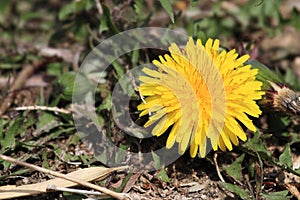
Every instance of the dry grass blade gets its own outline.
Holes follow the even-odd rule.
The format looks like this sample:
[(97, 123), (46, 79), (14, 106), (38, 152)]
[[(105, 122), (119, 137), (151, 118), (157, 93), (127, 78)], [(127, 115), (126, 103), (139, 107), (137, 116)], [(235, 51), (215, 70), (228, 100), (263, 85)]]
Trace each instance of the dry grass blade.
[(109, 168), (99, 167), (95, 167), (83, 169), (67, 174), (66, 175), (37, 166), (17, 160), (13, 158), (4, 155), (0, 155), (0, 159), (24, 166), (34, 170), (55, 176), (57, 178), (47, 181), (35, 184), (25, 185), (19, 187), (12, 185), (0, 187), (0, 199), (14, 198), (16, 197), (32, 195), (41, 193), (46, 192), (48, 185), (56, 185), (62, 187), (69, 187), (77, 185), (82, 185), (88, 187), (106, 194), (111, 196), (117, 199), (123, 200), (130, 199), (129, 195), (122, 193), (117, 193), (106, 188), (95, 185), (88, 182), (87, 181), (98, 179), (101, 177), (104, 178), (112, 172), (119, 170), (125, 169), (128, 167)]

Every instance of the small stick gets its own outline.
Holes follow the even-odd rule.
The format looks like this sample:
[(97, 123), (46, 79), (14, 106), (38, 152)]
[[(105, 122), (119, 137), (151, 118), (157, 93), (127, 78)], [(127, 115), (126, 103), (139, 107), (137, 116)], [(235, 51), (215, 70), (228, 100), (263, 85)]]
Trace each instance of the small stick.
[(34, 165), (24, 162), (17, 160), (11, 157), (0, 154), (0, 159), (14, 163), (40, 172), (54, 176), (60, 178), (70, 181), (74, 182), (83, 186), (88, 187), (93, 189), (104, 193), (119, 200), (127, 200), (132, 198), (127, 194), (123, 193), (118, 193), (110, 190), (104, 187), (101, 187), (97, 185), (84, 181), (82, 181), (78, 179), (66, 176), (67, 175), (58, 172), (47, 169)]
[(225, 182), (225, 180), (224, 180), (222, 175), (221, 175), (219, 167), (217, 162), (217, 158), (218, 154), (216, 153), (215, 153), (213, 158), (216, 168), (217, 173), (219, 177), (222, 182)]
[(293, 185), (288, 183), (283, 185), (285, 185), (285, 186), (292, 194), (294, 196), (299, 200), (300, 200), (300, 193), (295, 185)]
[(60, 113), (66, 114), (70, 114), (72, 112), (69, 110), (65, 109), (56, 107), (52, 107), (42, 106), (35, 105), (33, 106), (24, 106), (15, 108), (13, 109), (18, 111), (29, 110), (39, 110), (48, 111)]
[(48, 185), (47, 190), (48, 191), (58, 191), (67, 192), (79, 194), (92, 195), (103, 195), (103, 193), (95, 191), (91, 191), (78, 189), (67, 188), (63, 187), (59, 187), (55, 185)]
[(103, 14), (103, 12), (102, 6), (99, 0), (95, 0), (96, 6), (98, 10), (98, 12), (100, 16), (101, 18)]

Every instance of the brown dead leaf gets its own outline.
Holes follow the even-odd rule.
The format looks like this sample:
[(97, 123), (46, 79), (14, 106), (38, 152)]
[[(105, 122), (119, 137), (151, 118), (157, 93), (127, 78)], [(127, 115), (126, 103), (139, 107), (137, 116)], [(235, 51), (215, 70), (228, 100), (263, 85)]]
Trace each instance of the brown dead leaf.
[(125, 193), (129, 192), (129, 191), (135, 184), (138, 179), (141, 175), (140, 173), (136, 173), (138, 174), (133, 174), (129, 179), (124, 188), (122, 192)]
[(284, 2), (283, 0), (281, 4), (280, 2), (280, 12), (283, 18), (286, 19), (290, 18), (292, 16), (292, 12), (294, 8), (295, 9), (299, 11), (300, 11), (300, 1), (290, 0), (285, 0)]
[[(46, 188), (47, 190), (48, 185), (55, 185), (61, 187), (69, 187), (76, 186), (77, 184), (73, 182), (59, 178), (55, 178), (44, 182), (26, 185), (19, 186), (13, 185), (9, 185), (0, 187), (0, 199), (16, 198), (17, 197), (27, 196), (34, 195), (47, 192)], [(67, 174), (68, 177), (72, 177), (83, 181), (91, 181), (97, 179), (102, 179), (106, 178), (109, 174), (115, 171), (120, 170), (120, 168), (116, 168), (94, 167), (90, 167), (92, 168), (87, 168), (78, 170)]]
[(300, 45), (299, 47), (300, 41), (300, 34), (295, 28), (290, 26), (286, 26), (282, 34), (276, 35), (275, 37), (271, 38), (267, 38), (262, 41), (261, 46), (261, 47), (264, 52), (270, 52), (269, 59), (274, 60), (279, 60), (284, 58), (290, 55), (299, 55), (300, 49)]
[[(50, 85), (49, 82), (51, 81), (47, 81), (45, 80), (46, 78), (50, 79), (54, 79), (51, 77), (46, 77), (42, 75), (33, 75), (24, 83), (24, 87), (46, 87)], [(8, 85), (11, 85), (14, 80), (13, 76), (12, 78), (0, 77), (0, 89), (3, 88)]]
[[(292, 67), (294, 71), (297, 76), (299, 83), (300, 81), (300, 56), (299, 56), (295, 58), (292, 64)], [(300, 163), (299, 166), (300, 168)]]
[(46, 57), (56, 57), (60, 58), (69, 63), (72, 63), (74, 58), (74, 54), (71, 50), (67, 49), (52, 48), (48, 47), (44, 47), (39, 49), (39, 55)]

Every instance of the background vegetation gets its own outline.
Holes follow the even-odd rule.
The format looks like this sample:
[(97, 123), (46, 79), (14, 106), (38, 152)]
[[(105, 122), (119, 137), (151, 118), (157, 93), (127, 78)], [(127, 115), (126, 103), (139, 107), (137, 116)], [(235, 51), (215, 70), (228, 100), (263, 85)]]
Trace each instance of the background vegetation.
[[(291, 0), (257, 0), (227, 1), (215, 0), (187, 1), (163, 0), (159, 1), (149, 0), (103, 0), (45, 1), (41, 0), (23, 1), (1, 0), (0, 5), (0, 68), (0, 137), (1, 153), (50, 169), (62, 172), (70, 172), (80, 168), (103, 165), (87, 150), (76, 132), (71, 114), (44, 110), (34, 110), (16, 111), (16, 107), (36, 105), (61, 108), (66, 111), (70, 110), (74, 76), (82, 61), (92, 48), (110, 36), (129, 29), (148, 26), (165, 27), (182, 31), (191, 36), (205, 40), (209, 37), (220, 39), (223, 46), (229, 49), (236, 48), (241, 54), (248, 52), (254, 58), (265, 64), (280, 77), (283, 83), (295, 90), (300, 90), (300, 2)], [(212, 152), (204, 159), (191, 159), (187, 153), (174, 163), (164, 169), (159, 169), (155, 172), (139, 174), (115, 173), (99, 183), (113, 190), (126, 192), (137, 195), (141, 199), (255, 199), (276, 199), (299, 198), (299, 165), (300, 123), (299, 116), (293, 116), (272, 112), (266, 109), (262, 117), (254, 122), (259, 128), (258, 132), (248, 134), (250, 140), (230, 152)], [(110, 118), (111, 100), (109, 95), (113, 88), (113, 81), (119, 77), (132, 67), (146, 62), (143, 56), (144, 52), (134, 52), (127, 58), (121, 58), (103, 79), (105, 84), (98, 88), (96, 105), (99, 121), (102, 125), (109, 124), (111, 128), (109, 133), (115, 142), (126, 148), (133, 145), (137, 140), (128, 138), (116, 126)], [(19, 185), (44, 181), (50, 179), (47, 175), (32, 171), (5, 161), (0, 161), (0, 185), (14, 184)], [(70, 199), (83, 198), (83, 196), (59, 192), (55, 192), (27, 198)], [(149, 141), (147, 147), (153, 145), (153, 141)], [(220, 177), (224, 178), (226, 182), (220, 182)], [(221, 174), (216, 173), (218, 168)]]

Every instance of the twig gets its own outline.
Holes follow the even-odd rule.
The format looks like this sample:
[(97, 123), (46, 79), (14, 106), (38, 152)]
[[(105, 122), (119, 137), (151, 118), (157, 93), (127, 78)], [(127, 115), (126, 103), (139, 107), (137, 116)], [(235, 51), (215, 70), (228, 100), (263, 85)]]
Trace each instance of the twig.
[(108, 189), (85, 181), (81, 181), (81, 180), (66, 176), (67, 175), (58, 172), (47, 169), (34, 165), (24, 162), (17, 160), (11, 157), (0, 154), (0, 159), (17, 164), (40, 172), (54, 176), (60, 178), (70, 181), (74, 182), (83, 186), (91, 188), (104, 193), (110, 196), (120, 200), (127, 200), (132, 198), (127, 194), (123, 193), (119, 193), (112, 191)]
[(83, 47), (79, 46), (81, 47), (78, 47), (76, 52), (75, 53), (73, 57), (73, 61), (72, 63), (73, 69), (74, 71), (78, 71), (79, 69), (79, 65), (78, 65), (81, 52), (83, 51)]
[(217, 158), (218, 154), (216, 153), (215, 153), (213, 158), (216, 168), (217, 173), (219, 177), (222, 182), (226, 182), (225, 181), (222, 176), (220, 172), (220, 170), (217, 162)]
[(52, 107), (42, 106), (35, 105), (33, 106), (24, 106), (15, 108), (13, 109), (18, 111), (29, 110), (39, 110), (48, 111), (60, 113), (66, 114), (70, 114), (72, 112), (69, 110), (65, 109), (56, 107)]
[(103, 195), (103, 193), (95, 191), (82, 190), (78, 189), (67, 188), (63, 187), (59, 187), (55, 185), (48, 185), (47, 190), (50, 191), (58, 191), (67, 192), (80, 194), (91, 195)]
[(98, 12), (100, 16), (101, 18), (103, 14), (103, 12), (102, 6), (99, 0), (95, 0), (96, 6), (98, 10)]
[(293, 194), (291, 195), (293, 195), (299, 200), (300, 200), (300, 193), (295, 185), (294, 185), (287, 183), (283, 185)]
[(21, 72), (18, 75), (14, 80), (8, 92), (8, 94), (1, 104), (0, 109), (0, 117), (5, 113), (12, 103), (14, 98), (16, 94), (14, 91), (15, 91), (22, 88), (26, 80), (32, 75), (35, 70), (44, 65), (50, 62), (49, 59), (48, 60), (38, 61), (35, 62), (31, 64), (25, 65)]

